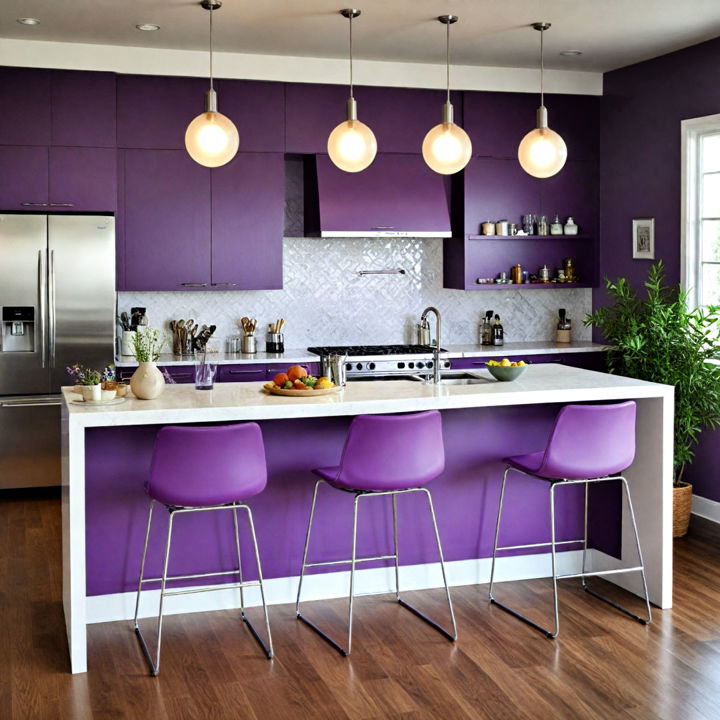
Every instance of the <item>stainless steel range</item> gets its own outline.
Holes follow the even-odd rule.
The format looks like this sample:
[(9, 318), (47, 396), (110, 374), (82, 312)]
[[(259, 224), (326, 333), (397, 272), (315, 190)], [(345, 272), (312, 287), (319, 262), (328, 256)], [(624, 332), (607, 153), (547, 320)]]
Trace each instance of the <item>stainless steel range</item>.
[[(426, 374), (433, 371), (435, 364), (434, 356), (435, 347), (426, 345), (369, 345), (365, 346), (321, 346), (309, 347), (308, 351), (320, 356), (323, 369), (323, 374), (327, 374), (327, 359), (332, 355), (347, 356), (345, 366), (347, 378), (368, 379), (386, 377), (399, 377), (416, 374)], [(441, 368), (451, 368), (450, 360), (440, 359)]]

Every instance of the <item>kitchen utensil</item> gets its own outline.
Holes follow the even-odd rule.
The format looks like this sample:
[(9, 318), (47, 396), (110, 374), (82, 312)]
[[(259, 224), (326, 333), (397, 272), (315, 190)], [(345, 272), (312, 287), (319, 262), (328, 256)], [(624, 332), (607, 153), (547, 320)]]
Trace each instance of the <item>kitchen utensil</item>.
[(255, 354), (257, 351), (257, 341), (255, 336), (251, 334), (247, 334), (242, 336), (241, 341), (241, 352), (244, 354)]
[(518, 229), (517, 224), (515, 223), (510, 223), (508, 227), (508, 231), (510, 236), (514, 236), (517, 235)]
[(124, 331), (131, 331), (130, 322), (130, 318), (127, 312), (125, 310), (120, 314), (121, 324)]
[(493, 235), (495, 230), (495, 223), (489, 222), (483, 222), (481, 226), (481, 230), (483, 235)]
[(506, 236), (509, 234), (508, 225), (508, 220), (498, 220), (495, 224), (495, 235), (502, 236)]
[(571, 322), (569, 318), (567, 318), (566, 309), (560, 307), (559, 312), (559, 319), (556, 331), (556, 342), (565, 344), (571, 342)]
[(527, 366), (499, 366), (486, 366), (486, 368), (495, 379), (499, 381), (512, 381), (516, 379), (525, 371)]
[(323, 375), (327, 377), (339, 387), (346, 385), (347, 380), (346, 369), (346, 365), (348, 357), (347, 354), (330, 353), (332, 354), (323, 355), (321, 365)]
[(135, 352), (134, 343), (134, 339), (137, 332), (130, 330), (126, 330), (128, 331), (123, 331), (121, 338), (121, 355), (133, 356)]
[(266, 336), (266, 352), (271, 353), (280, 353), (284, 352), (284, 334), (277, 332), (269, 332)]

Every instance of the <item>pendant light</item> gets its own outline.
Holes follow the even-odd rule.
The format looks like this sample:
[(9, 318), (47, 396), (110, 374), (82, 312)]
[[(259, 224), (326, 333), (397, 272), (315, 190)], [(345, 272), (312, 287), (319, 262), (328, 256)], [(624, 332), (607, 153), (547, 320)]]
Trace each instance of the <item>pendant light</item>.
[(367, 168), (373, 161), (377, 152), (377, 141), (371, 129), (357, 119), (357, 105), (353, 92), (353, 44), (352, 25), (353, 19), (361, 15), (361, 10), (348, 8), (340, 11), (341, 15), (349, 20), (350, 95), (346, 105), (347, 119), (335, 127), (328, 137), (327, 147), (329, 156), (333, 163), (339, 168), (347, 172), (359, 172)]
[(209, 31), (210, 88), (205, 94), (205, 111), (193, 119), (187, 128), (185, 135), (185, 144), (188, 154), (198, 163), (206, 167), (216, 167), (224, 165), (236, 155), (239, 145), (238, 131), (232, 121), (217, 110), (217, 95), (213, 85), (213, 13), (222, 6), (221, 0), (204, 0), (199, 5), (210, 12)]
[(435, 172), (446, 175), (455, 173), (463, 169), (469, 161), (472, 153), (472, 144), (470, 138), (464, 130), (453, 122), (453, 107), (450, 101), (450, 25), (458, 21), (458, 16), (452, 15), (442, 15), (437, 18), (439, 22), (446, 25), (446, 75), (447, 95), (442, 114), (442, 122), (434, 127), (426, 134), (422, 146), (422, 152), (426, 163)]
[(544, 104), (544, 58), (543, 35), (545, 31), (551, 27), (551, 23), (542, 23), (538, 22), (531, 24), (533, 28), (540, 32), (540, 90), (541, 104), (537, 111), (537, 126), (523, 138), (518, 147), (518, 159), (523, 169), (529, 174), (535, 177), (544, 178), (551, 177), (561, 170), (567, 160), (567, 147), (561, 136), (548, 127), (547, 110)]

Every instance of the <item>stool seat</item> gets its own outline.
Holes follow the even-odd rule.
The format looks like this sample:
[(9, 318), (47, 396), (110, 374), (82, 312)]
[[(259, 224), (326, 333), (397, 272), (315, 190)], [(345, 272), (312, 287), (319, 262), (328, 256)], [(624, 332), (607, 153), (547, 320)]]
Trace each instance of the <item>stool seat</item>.
[[(395, 481), (391, 483), (373, 483), (372, 480), (364, 480), (360, 483), (357, 482), (353, 483), (348, 482), (343, 479), (341, 466), (326, 467), (314, 469), (312, 472), (333, 487), (338, 489), (367, 492), (391, 492), (409, 489), (419, 487), (421, 483), (416, 480), (411, 478), (401, 481)], [(357, 487), (357, 485), (362, 485), (362, 487)]]
[[(543, 451), (503, 458), (503, 463), (519, 470), (533, 474), (539, 475), (539, 471), (541, 468), (544, 455), (544, 451)], [(544, 474), (542, 477), (546, 477)]]

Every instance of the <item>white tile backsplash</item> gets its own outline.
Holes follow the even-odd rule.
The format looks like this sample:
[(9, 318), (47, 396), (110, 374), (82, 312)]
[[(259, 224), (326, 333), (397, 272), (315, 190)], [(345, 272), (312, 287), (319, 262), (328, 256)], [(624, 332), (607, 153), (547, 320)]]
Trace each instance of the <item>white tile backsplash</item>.
[[(500, 315), (508, 341), (540, 341), (553, 339), (558, 308), (564, 307), (573, 321), (573, 340), (591, 340), (591, 331), (582, 325), (583, 316), (591, 311), (592, 290), (588, 289), (517, 289), (466, 291), (443, 289), (442, 284), (442, 239), (410, 238), (354, 238), (350, 239), (287, 237), (284, 241), (284, 289), (268, 291), (186, 292), (118, 292), (118, 309), (130, 311), (131, 306), (146, 306), (151, 326), (166, 328), (171, 319), (192, 318), (201, 323), (218, 325), (215, 336), (221, 349), (226, 337), (239, 332), (237, 322), (241, 316), (257, 317), (259, 331), (279, 317), (285, 317), (285, 344), (288, 349), (320, 344), (377, 344), (415, 341), (414, 326), (423, 308), (431, 304), (441, 309), (443, 322), (443, 344), (477, 343), (478, 324), (486, 310), (492, 309)], [(356, 271), (403, 267), (407, 275), (358, 276)]]

